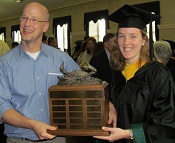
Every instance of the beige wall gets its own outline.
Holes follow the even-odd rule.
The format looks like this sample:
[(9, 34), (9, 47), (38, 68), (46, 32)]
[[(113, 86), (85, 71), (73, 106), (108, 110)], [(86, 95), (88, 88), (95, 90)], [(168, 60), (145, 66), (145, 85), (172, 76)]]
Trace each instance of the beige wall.
[[(71, 47), (75, 47), (74, 42), (77, 40), (81, 40), (85, 36), (84, 25), (84, 13), (89, 12), (101, 10), (108, 9), (110, 14), (120, 7), (124, 5), (125, 4), (137, 4), (156, 1), (154, 0), (98, 0), (94, 1), (91, 1), (87, 3), (72, 6), (68, 6), (63, 8), (59, 7), (58, 9), (49, 9), (50, 13), (50, 27), (46, 34), (48, 36), (52, 36), (52, 19), (58, 17), (68, 16), (71, 15), (72, 22), (71, 43)], [(161, 17), (159, 28), (159, 37), (160, 39), (164, 39), (175, 40), (175, 0), (159, 0), (160, 2), (160, 14), (162, 18)], [(7, 38), (6, 40), (9, 45), (12, 41), (11, 36), (10, 38), (11, 32), (11, 26), (14, 25), (19, 24), (19, 16), (15, 17), (10, 20), (0, 22), (0, 27), (2, 27), (6, 26)], [(115, 32), (117, 27), (116, 23), (110, 22), (110, 29), (108, 29), (108, 32)]]

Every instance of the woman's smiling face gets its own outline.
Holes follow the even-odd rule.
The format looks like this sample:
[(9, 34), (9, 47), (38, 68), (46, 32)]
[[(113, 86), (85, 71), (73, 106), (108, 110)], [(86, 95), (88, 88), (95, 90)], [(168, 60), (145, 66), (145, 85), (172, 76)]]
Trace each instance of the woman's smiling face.
[(142, 37), (141, 30), (137, 28), (119, 28), (118, 31), (118, 36), (117, 38), (119, 46), (120, 49), (122, 54), (126, 60), (127, 63), (130, 64), (131, 64), (137, 61), (140, 57), (141, 46), (142, 47), (144, 45), (145, 41)]

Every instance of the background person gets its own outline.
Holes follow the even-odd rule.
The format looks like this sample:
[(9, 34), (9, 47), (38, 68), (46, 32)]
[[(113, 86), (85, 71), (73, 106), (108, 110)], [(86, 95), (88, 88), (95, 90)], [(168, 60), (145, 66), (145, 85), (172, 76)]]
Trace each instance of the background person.
[(169, 43), (165, 41), (156, 41), (153, 45), (155, 59), (161, 63), (165, 65), (167, 64), (170, 59), (172, 55), (172, 52), (171, 47)]
[[(10, 52), (10, 49), (6, 42), (5, 42), (1, 40), (0, 41), (0, 56), (1, 56), (8, 52), (9, 50)], [(5, 143), (6, 141), (6, 136), (3, 134), (4, 130), (4, 124), (2, 124), (4, 123), (0, 124), (0, 138), (2, 143)]]
[(48, 44), (48, 37), (43, 33), (42, 41), (44, 44)]
[(88, 62), (89, 64), (90, 60), (94, 54), (94, 51), (96, 47), (96, 43), (97, 43), (95, 38), (93, 37), (89, 37), (87, 40), (86, 50), (82, 53), (80, 54), (77, 60), (77, 63), (80, 67), (81, 69), (85, 64), (86, 66), (86, 62)]
[(19, 45), (19, 43), (17, 42), (12, 42), (11, 45), (12, 49)]
[(94, 50), (94, 55), (95, 55), (99, 52), (104, 48), (104, 46), (103, 42), (100, 41), (96, 43), (96, 46)]
[(54, 37), (49, 37), (48, 40), (48, 45), (53, 47), (57, 49), (60, 49), (58, 48), (57, 39)]
[(87, 39), (91, 36), (86, 35), (85, 37), (84, 35), (83, 41), (81, 45), (81, 52), (83, 53), (86, 49), (87, 43)]
[(1, 56), (8, 52), (9, 50), (10, 52), (10, 49), (7, 43), (1, 40), (0, 41), (0, 56)]
[(115, 44), (116, 38), (115, 34), (111, 33), (107, 33), (103, 38), (103, 49), (92, 57), (90, 61), (90, 65), (92, 65), (95, 69), (96, 67), (97, 71), (93, 76), (98, 78), (104, 81), (107, 81), (109, 84), (111, 81), (112, 75), (110, 65), (110, 53), (112, 50), (112, 48)]
[(73, 52), (72, 57), (74, 60), (76, 62), (80, 54), (81, 54), (81, 50), (82, 40), (78, 40), (73, 44), (77, 44), (76, 45), (74, 48), (74, 54)]
[(172, 52), (172, 56), (171, 59), (172, 57), (175, 61), (175, 42), (171, 40), (163, 40), (166, 41), (170, 44)]
[(169, 42), (165, 41), (156, 41), (153, 45), (155, 59), (166, 66), (169, 70), (171, 73), (173, 77), (174, 83), (175, 81), (175, 61), (172, 57), (171, 59), (172, 55), (172, 50), (170, 45)]

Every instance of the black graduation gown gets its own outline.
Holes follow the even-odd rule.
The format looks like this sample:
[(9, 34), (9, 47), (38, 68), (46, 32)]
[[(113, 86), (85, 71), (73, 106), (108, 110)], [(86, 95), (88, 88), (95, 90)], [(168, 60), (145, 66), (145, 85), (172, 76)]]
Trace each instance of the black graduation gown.
[[(161, 64), (157, 62), (149, 62), (143, 66), (135, 73), (134, 77), (127, 81), (124, 77), (121, 72), (115, 72), (114, 76), (115, 80), (113, 80), (111, 87), (111, 99), (117, 111), (118, 116), (117, 123), (117, 127), (121, 128), (126, 129), (132, 128), (134, 134), (134, 142), (137, 143), (175, 143), (175, 107), (174, 103), (175, 99), (175, 87), (170, 73), (166, 67)], [(128, 139), (129, 140), (125, 140), (115, 141), (118, 143), (129, 143), (133, 142), (133, 141)]]

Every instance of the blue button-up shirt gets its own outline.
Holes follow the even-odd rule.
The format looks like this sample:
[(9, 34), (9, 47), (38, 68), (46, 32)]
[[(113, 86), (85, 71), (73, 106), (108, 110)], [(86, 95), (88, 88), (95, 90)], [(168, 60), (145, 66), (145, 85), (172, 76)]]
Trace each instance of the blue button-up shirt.
[[(44, 122), (50, 124), (49, 106), (48, 95), (48, 90), (50, 86), (57, 84), (58, 80), (57, 76), (48, 73), (60, 73), (60, 66), (64, 60), (64, 67), (67, 71), (80, 70), (78, 66), (68, 55), (68, 54), (59, 50), (44, 44), (42, 44), (41, 50), (36, 60), (35, 60), (24, 51), (21, 44), (13, 49), (8, 53), (1, 57), (0, 58), (0, 118), (4, 113), (4, 112), (11, 108), (15, 109), (17, 111), (27, 117), (33, 119)], [(6, 124), (5, 125), (5, 134), (9, 137), (13, 137), (26, 138), (34, 140), (38, 139), (34, 132), (32, 130), (23, 128), (16, 127)]]

